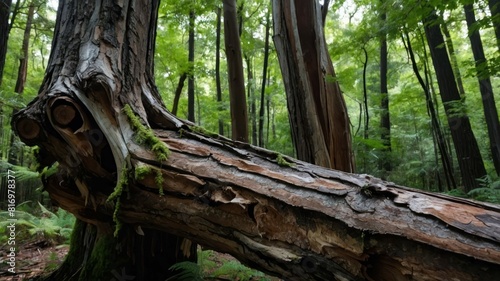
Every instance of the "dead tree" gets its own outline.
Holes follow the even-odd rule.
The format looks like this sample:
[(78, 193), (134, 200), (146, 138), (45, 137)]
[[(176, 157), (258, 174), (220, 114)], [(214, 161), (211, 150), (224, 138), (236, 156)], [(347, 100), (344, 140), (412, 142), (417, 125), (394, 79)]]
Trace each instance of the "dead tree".
[[(177, 119), (165, 109), (155, 88), (152, 74), (157, 2), (144, 0), (88, 2), (60, 1), (54, 43), (46, 76), (37, 98), (13, 118), (13, 127), (27, 145), (39, 145), (41, 167), (59, 162), (58, 172), (44, 177), (45, 187), (55, 202), (95, 229), (89, 237), (84, 235), (85, 229), (77, 228), (75, 238), (83, 240), (70, 255), (64, 274), (78, 280), (98, 276), (106, 279), (118, 267), (107, 263), (113, 257), (123, 264), (127, 274), (136, 276), (136, 280), (165, 280), (165, 268), (193, 252), (189, 241), (232, 255), (249, 266), (289, 280), (493, 280), (500, 275), (499, 207), (397, 186), (366, 175), (355, 175), (322, 168), (269, 151), (202, 132), (188, 122)], [(165, 243), (181, 236), (180, 243)], [(104, 243), (113, 245), (103, 252)]]

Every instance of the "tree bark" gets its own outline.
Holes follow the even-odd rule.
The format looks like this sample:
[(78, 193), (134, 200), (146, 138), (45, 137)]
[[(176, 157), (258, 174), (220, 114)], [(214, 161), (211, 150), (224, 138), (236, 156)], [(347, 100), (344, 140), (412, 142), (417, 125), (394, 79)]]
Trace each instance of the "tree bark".
[(219, 136), (211, 137), (195, 132), (189, 123), (178, 119), (166, 110), (152, 80), (157, 1), (133, 0), (127, 4), (70, 1), (60, 1), (54, 43), (44, 82), (37, 98), (13, 118), (12, 126), (26, 144), (40, 146), (40, 168), (59, 162), (58, 173), (44, 176), (43, 182), (52, 199), (83, 222), (77, 225), (75, 248), (59, 276), (71, 276), (71, 280), (109, 280), (119, 274), (139, 280), (166, 280), (169, 265), (193, 256), (192, 241), (216, 250), (229, 253), (248, 265), (288, 280), (494, 280), (500, 273), (500, 235), (498, 231), (500, 209), (496, 206), (400, 187), (366, 175), (353, 175), (316, 166)]
[(258, 132), (258, 145), (261, 147), (265, 147), (264, 136), (264, 114), (266, 98), (265, 90), (266, 88), (268, 67), (270, 46), (269, 45), (269, 40), (271, 23), (270, 16), (270, 11), (268, 10), (266, 14), (265, 34), (264, 51), (264, 58), (262, 76), (262, 83), (260, 97), (259, 119)]
[(444, 105), (461, 173), (463, 186), (466, 192), (479, 187), (478, 179), (486, 176), (486, 172), (476, 139), (472, 130), (469, 119), (465, 111), (463, 103), (459, 94), (452, 68), (446, 49), (442, 48), (444, 45), (444, 39), (440, 29), (439, 19), (434, 10), (424, 21), (425, 31), (429, 46), (431, 55), (439, 86), (441, 99)]
[(222, 12), (220, 7), (218, 7), (216, 12), (217, 16), (216, 22), (217, 20), (216, 29), (216, 52), (215, 57), (216, 61), (215, 62), (216, 96), (218, 104), (218, 129), (219, 135), (224, 135), (224, 124), (223, 120), (220, 115), (223, 110), (222, 99), (222, 91), (220, 73), (220, 56), (221, 34), (221, 14)]
[(317, 1), (303, 1), (297, 0), (291, 1), (273, 0), (274, 41), (287, 94), (287, 102), (290, 119), (292, 138), (299, 159), (319, 165), (350, 172), (354, 171), (354, 164), (351, 144), (350, 125), (344, 100), (338, 83), (334, 81), (335, 74), (325, 42), (322, 25), (320, 6)]
[(10, 7), (13, 1), (9, 0), (2, 0), (0, 3), (0, 85), (2, 84), (3, 76), (3, 72), (5, 65), (6, 60), (7, 46), (9, 34), (9, 25)]
[(485, 68), (484, 66), (487, 62), (484, 52), (479, 30), (475, 29), (474, 25), (477, 23), (475, 17), (474, 9), (472, 4), (463, 5), (469, 32), (469, 37), (476, 66), (477, 74), (482, 101), (489, 139), (492, 158), (497, 175), (500, 175), (500, 124), (498, 114), (494, 97), (493, 88), (491, 83), (489, 71), (481, 71), (481, 68)]
[(194, 67), (195, 45), (195, 12), (193, 8), (189, 11), (189, 28), (188, 51), (188, 62), (189, 66), (188, 85), (188, 120), (194, 123), (195, 121), (195, 95), (194, 72)]
[(497, 44), (499, 50), (500, 52), (500, 0), (488, 0), (488, 5), (491, 13), (492, 23), (493, 27), (494, 27)]
[(232, 126), (232, 139), (243, 142), (248, 142), (248, 117), (245, 90), (241, 45), (240, 41), (236, 8), (236, 0), (223, 0), (224, 22), (224, 32), (226, 53), (228, 69), (228, 78), (230, 98), (230, 107)]

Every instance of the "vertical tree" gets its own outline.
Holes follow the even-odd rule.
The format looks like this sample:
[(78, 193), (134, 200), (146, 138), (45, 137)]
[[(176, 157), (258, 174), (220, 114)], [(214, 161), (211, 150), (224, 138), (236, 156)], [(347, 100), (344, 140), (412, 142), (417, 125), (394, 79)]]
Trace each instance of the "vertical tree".
[(219, 135), (224, 135), (224, 124), (223, 120), (220, 115), (222, 108), (222, 90), (221, 86), (220, 67), (220, 56), (221, 34), (221, 14), (222, 12), (220, 7), (217, 7), (216, 14), (216, 40), (215, 67), (216, 97), (218, 104), (218, 109), (219, 113), (218, 120), (218, 131)]
[(223, 0), (224, 22), (224, 29), (225, 45), (228, 69), (228, 78), (230, 97), (230, 107), (232, 127), (232, 139), (248, 143), (248, 117), (245, 90), (242, 56), (239, 28), (237, 17), (236, 4), (236, 0)]
[(335, 74), (325, 41), (320, 6), (317, 1), (298, 1), (273, 0), (274, 40), (285, 85), (293, 141), (296, 148), (298, 158), (308, 162), (345, 171), (354, 171), (354, 165), (351, 144), (350, 125), (344, 100), (338, 84), (335, 80)]
[(2, 84), (3, 72), (5, 65), (7, 49), (7, 45), (9, 34), (9, 22), (10, 8), (12, 1), (10, 0), (2, 0), (0, 3), (0, 85)]
[(194, 72), (194, 67), (195, 45), (195, 12), (193, 7), (189, 11), (189, 18), (188, 53), (188, 62), (189, 66), (188, 85), (188, 120), (195, 123), (195, 95)]
[(473, 6), (472, 4), (464, 4), (464, 10), (469, 33), (469, 37), (476, 66), (478, 80), (484, 111), (485, 118), (487, 126), (491, 152), (494, 165), (497, 175), (500, 175), (500, 125), (494, 97), (493, 88), (491, 83), (489, 71), (487, 69), (487, 61), (485, 56), (479, 31), (475, 26), (477, 23)]
[(441, 98), (444, 105), (461, 173), (462, 178), (462, 182), (466, 191), (479, 187), (478, 179), (486, 176), (486, 172), (476, 139), (472, 130), (469, 119), (465, 111), (456, 83), (452, 68), (447, 51), (443, 47), (445, 44), (443, 36), (440, 29), (440, 20), (435, 11), (433, 11), (424, 19), (425, 32), (438, 82)]
[(381, 159), (379, 168), (385, 172), (391, 171), (391, 161), (389, 155), (391, 148), (391, 126), (390, 119), (389, 102), (387, 81), (388, 61), (387, 38), (387, 29), (386, 24), (387, 24), (385, 8), (385, 1), (381, 1), (381, 9), (380, 20), (381, 24), (380, 47), (380, 75), (381, 115), (380, 125), (381, 131), (381, 140), (384, 147), (383, 150), (383, 155)]
[[(262, 77), (262, 81), (260, 97), (259, 119), (258, 132), (258, 144), (260, 147), (264, 147), (264, 119), (265, 97), (265, 92), (267, 80), (268, 64), (269, 60), (269, 56), (270, 46), (269, 47), (270, 27), (271, 23), (270, 16), (270, 12), (271, 11), (267, 10), (266, 15), (265, 32), (264, 53), (264, 57)], [(268, 118), (269, 121), (269, 115)]]
[(488, 0), (488, 5), (491, 13), (492, 23), (494, 28), (497, 44), (499, 50), (500, 52), (500, 0)]

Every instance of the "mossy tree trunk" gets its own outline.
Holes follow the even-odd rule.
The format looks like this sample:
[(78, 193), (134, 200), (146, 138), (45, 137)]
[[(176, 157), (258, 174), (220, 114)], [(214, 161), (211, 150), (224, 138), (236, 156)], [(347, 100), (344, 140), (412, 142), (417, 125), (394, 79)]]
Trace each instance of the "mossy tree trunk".
[(364, 175), (356, 175), (335, 171), (294, 160), (272, 152), (218, 136), (205, 134), (165, 110), (152, 80), (152, 65), (157, 3), (145, 0), (88, 2), (60, 1), (54, 45), (45, 79), (38, 97), (14, 117), (12, 125), (25, 143), (39, 146), (41, 167), (59, 162), (58, 172), (44, 177), (45, 187), (52, 199), (79, 219), (69, 257), (61, 269), (52, 276), (53, 280), (131, 280), (165, 280), (170, 263), (194, 258), (194, 243), (231, 254), (248, 265), (288, 280), (493, 280), (500, 275), (500, 211), (499, 207), (404, 188)]

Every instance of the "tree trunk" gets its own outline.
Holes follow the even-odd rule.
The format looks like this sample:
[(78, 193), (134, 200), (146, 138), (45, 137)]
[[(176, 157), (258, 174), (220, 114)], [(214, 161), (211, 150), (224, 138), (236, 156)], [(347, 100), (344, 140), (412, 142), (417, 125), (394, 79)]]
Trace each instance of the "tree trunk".
[(460, 96), (465, 96), (465, 90), (463, 84), (462, 77), (459, 66), (457, 57), (451, 35), (448, 28), (446, 23), (442, 23), (442, 30), (445, 37), (446, 46), (451, 60), (452, 66), (456, 80)]
[(194, 123), (195, 121), (195, 94), (194, 73), (194, 69), (195, 35), (195, 13), (192, 8), (189, 13), (189, 21), (188, 56), (189, 71), (188, 80), (188, 120)]
[(405, 35), (406, 37), (406, 42), (405, 47), (409, 56), (415, 76), (416, 76), (423, 90), (425, 96), (428, 115), (431, 119), (431, 128), (433, 136), (437, 143), (440, 156), (447, 185), (448, 190), (455, 189), (456, 187), (456, 183), (453, 171), (452, 159), (450, 150), (446, 144), (446, 140), (437, 111), (428, 86), (420, 74), (413, 50), (410, 38), (408, 32), (405, 30), (403, 34), (403, 43), (405, 43)]
[(486, 172), (476, 139), (473, 132), (456, 84), (451, 64), (446, 49), (442, 48), (444, 41), (440, 28), (439, 19), (434, 11), (424, 21), (425, 31), (429, 46), (434, 67), (438, 81), (441, 98), (444, 105), (461, 173), (463, 185), (466, 192), (479, 187), (478, 179), (486, 176)]
[[(150, 122), (158, 127), (165, 123), (160, 112), (166, 112), (153, 81), (153, 65), (155, 32), (158, 1), (136, 0), (122, 6), (113, 2), (60, 1), (52, 50), (43, 84), (33, 106), (19, 113), (13, 126), (28, 144), (39, 142), (42, 146), (39, 160), (42, 167), (57, 161), (68, 171), (59, 175), (58, 184), (76, 184), (68, 195), (76, 195), (76, 204), (68, 206), (61, 199), (55, 201), (73, 213), (82, 195), (86, 198), (83, 202), (85, 207), (74, 214), (86, 223), (93, 225), (92, 235), (74, 243), (83, 244), (84, 248), (69, 256), (69, 261), (76, 259), (79, 267), (69, 266), (74, 272), (65, 272), (66, 276), (73, 276), (70, 280), (93, 280), (104, 279), (111, 280), (116, 272), (137, 276), (144, 280), (163, 280), (172, 274), (169, 270), (170, 265), (183, 260), (196, 260), (196, 248), (188, 240), (144, 226), (142, 230), (129, 226), (122, 227), (116, 215), (110, 217), (96, 208), (108, 206), (119, 212), (122, 196), (108, 202), (94, 200), (93, 192), (108, 195), (123, 184), (116, 180), (125, 178), (124, 172), (130, 164), (130, 152), (127, 146), (131, 143), (134, 125)], [(133, 124), (129, 122), (123, 110), (124, 104), (131, 104), (139, 115)], [(80, 262), (78, 255), (83, 251), (88, 254), (85, 261)], [(147, 136), (139, 140), (151, 144)], [(155, 152), (162, 147), (154, 146), (149, 148)], [(117, 230), (113, 238), (113, 226)]]
[(248, 117), (245, 90), (241, 46), (239, 34), (236, 6), (236, 0), (223, 0), (224, 20), (224, 30), (226, 53), (228, 69), (228, 78), (230, 98), (230, 106), (232, 126), (232, 139), (243, 142), (248, 142)]
[(479, 31), (474, 27), (476, 23), (474, 9), (472, 4), (468, 4), (464, 6), (467, 25), (469, 30), (469, 37), (475, 62), (482, 100), (487, 127), (490, 145), (490, 149), (496, 173), (500, 176), (500, 123), (498, 118), (498, 114), (494, 97), (493, 89), (490, 78), (490, 75), (488, 71), (481, 71), (485, 64), (487, 63)]
[(293, 141), (299, 159), (319, 165), (350, 172), (354, 171), (354, 164), (351, 145), (350, 125), (344, 100), (338, 84), (335, 80), (335, 73), (327, 49), (323, 32), (320, 7), (318, 1), (303, 1), (297, 0), (291, 1), (273, 0), (274, 40), (285, 85)]
[(492, 23), (493, 27), (494, 27), (497, 44), (499, 50), (500, 52), (500, 0), (488, 0), (488, 5), (491, 13)]
[(9, 24), (10, 8), (12, 1), (10, 0), (2, 0), (0, 3), (0, 85), (2, 84), (3, 76), (3, 72), (5, 65), (6, 60), (7, 46), (9, 34)]
[(265, 96), (266, 96), (265, 92), (267, 80), (268, 65), (269, 59), (269, 54), (270, 48), (269, 44), (270, 28), (271, 24), (270, 15), (269, 9), (266, 14), (265, 34), (264, 51), (264, 57), (262, 77), (262, 83), (260, 97), (259, 119), (258, 132), (258, 145), (261, 147), (265, 147), (264, 138), (264, 117), (265, 103), (266, 101)]
[(195, 255), (191, 241), (219, 251), (229, 253), (248, 265), (288, 280), (494, 280), (500, 273), (500, 235), (498, 231), (500, 209), (495, 206), (399, 187), (366, 175), (355, 175), (327, 169), (285, 157), (279, 154), (219, 136), (214, 138), (194, 132), (191, 127), (168, 112), (162, 103), (152, 80), (157, 1), (135, 0), (124, 6), (109, 2), (96, 6), (94, 2), (68, 1), (60, 1), (53, 48), (45, 78), (37, 98), (13, 118), (12, 126), (26, 144), (40, 146), (40, 169), (59, 161), (59, 171), (51, 176), (44, 175), (43, 182), (52, 199), (79, 219), (70, 255), (54, 280), (93, 280), (118, 278), (122, 280), (166, 280), (169, 265)]
[(383, 30), (387, 30), (386, 25), (387, 26), (385, 1), (381, 1), (381, 8), (382, 12), (380, 16), (382, 34), (380, 40), (380, 88), (381, 102), (380, 106), (381, 112), (381, 119), (380, 123), (381, 135), (381, 140), (384, 147), (382, 151), (383, 153), (379, 167), (384, 172), (384, 179), (392, 169), (390, 153), (391, 151), (391, 129), (389, 105), (388, 86), (387, 78), (388, 64), (387, 33)]
[(171, 111), (173, 115), (177, 115), (178, 108), (180, 97), (182, 93), (182, 90), (184, 86), (184, 83), (187, 77), (187, 73), (185, 72), (181, 74), (180, 78), (179, 76), (179, 81), (178, 83), (174, 94), (174, 98), (172, 107), (172, 111)]
[(220, 73), (220, 56), (221, 34), (221, 8), (217, 6), (217, 12), (216, 10), (217, 15), (216, 34), (216, 52), (215, 59), (216, 57), (215, 68), (216, 90), (216, 96), (218, 104), (218, 121), (219, 135), (224, 135), (224, 124), (223, 119), (220, 115), (223, 110), (222, 99), (222, 91)]

